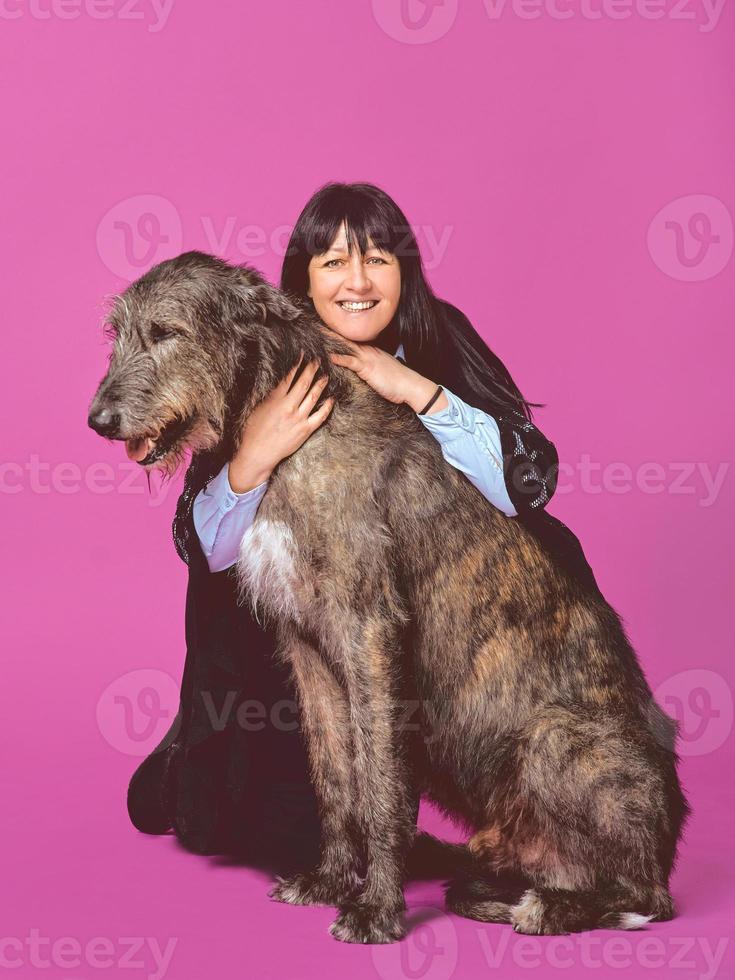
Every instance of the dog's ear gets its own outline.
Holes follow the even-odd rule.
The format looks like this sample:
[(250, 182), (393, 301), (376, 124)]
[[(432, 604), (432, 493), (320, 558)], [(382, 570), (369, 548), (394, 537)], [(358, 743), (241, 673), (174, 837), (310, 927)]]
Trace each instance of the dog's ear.
[(291, 297), (267, 283), (263, 282), (251, 285), (243, 285), (239, 292), (240, 299), (244, 306), (246, 316), (249, 322), (264, 324), (275, 319), (285, 322), (290, 322), (296, 320), (303, 315), (303, 311)]

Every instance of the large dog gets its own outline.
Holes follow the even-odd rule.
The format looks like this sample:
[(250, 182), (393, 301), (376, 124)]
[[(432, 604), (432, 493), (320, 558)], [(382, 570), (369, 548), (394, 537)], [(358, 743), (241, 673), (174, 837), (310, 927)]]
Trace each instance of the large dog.
[(322, 860), (317, 870), (278, 882), (271, 896), (295, 904), (331, 904), (340, 909), (331, 934), (347, 942), (388, 942), (403, 936), (403, 881), (406, 856), (415, 833), (415, 795), (418, 790), (468, 827), (478, 870), (449, 882), (446, 901), (454, 912), (483, 921), (511, 923), (520, 932), (550, 934), (599, 927), (633, 928), (674, 915), (668, 883), (687, 806), (676, 774), (675, 725), (657, 706), (618, 616), (598, 593), (592, 594), (555, 564), (521, 523), (503, 516), (452, 466), (409, 408), (388, 403), (350, 372), (331, 363), (329, 352), (348, 352), (310, 312), (268, 284), (254, 271), (194, 251), (156, 266), (117, 298), (108, 321), (115, 340), (110, 366), (91, 404), (89, 424), (107, 438), (126, 440), (129, 454), (143, 465), (174, 472), (187, 450), (235, 449), (248, 413), (298, 362), (318, 359), (336, 403), (326, 423), (275, 469), (236, 565), (243, 600), (278, 624), (280, 654), (293, 669), (322, 819)]

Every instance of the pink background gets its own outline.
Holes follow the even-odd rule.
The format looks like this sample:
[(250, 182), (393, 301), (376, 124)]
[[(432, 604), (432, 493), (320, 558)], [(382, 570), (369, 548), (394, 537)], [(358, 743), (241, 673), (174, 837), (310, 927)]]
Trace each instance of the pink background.
[[(374, 978), (555, 975), (733, 977), (735, 952), (728, 943), (735, 903), (726, 865), (732, 853), (732, 574), (733, 570), (732, 371), (735, 19), (730, 8), (713, 25), (704, 5), (591, 0), (586, 5), (506, 7), (493, 19), (491, 2), (445, 0), (420, 28), (423, 3), (411, 0), (404, 24), (399, 0), (196, 4), (175, 0), (166, 20), (149, 1), (7, 2), (0, 17), (4, 85), (3, 350), (3, 538), (6, 556), (4, 759), (2, 955), (18, 976), (96, 977), (103, 961), (126, 976), (156, 976), (148, 939), (177, 940), (166, 977)], [(172, 838), (145, 838), (129, 825), (123, 800), (129, 775), (167, 720), (183, 664), (185, 568), (174, 551), (169, 529), (179, 485), (150, 493), (123, 453), (86, 429), (87, 406), (107, 363), (101, 329), (103, 300), (160, 258), (194, 247), (253, 264), (275, 279), (287, 230), (314, 189), (330, 179), (372, 180), (394, 196), (416, 228), (436, 293), (462, 307), (513, 373), (527, 397), (548, 404), (536, 417), (568, 466), (550, 510), (578, 533), (604, 592), (623, 617), (654, 689), (684, 721), (682, 777), (695, 809), (673, 885), (681, 916), (637, 934), (601, 933), (566, 941), (532, 940), (442, 913), (438, 884), (408, 887), (413, 933), (400, 948), (355, 948), (337, 944), (325, 934), (333, 910), (298, 910), (268, 902), (262, 874), (183, 852)], [(146, 715), (134, 716), (141, 690), (152, 689), (161, 701), (160, 725), (145, 740)], [(125, 937), (139, 937), (141, 951), (124, 962)], [(50, 941), (36, 955), (26, 943), (33, 931)], [(586, 459), (598, 467), (591, 486), (577, 467)], [(104, 937), (97, 961), (85, 944)], [(124, 725), (123, 705), (133, 708), (133, 728)], [(718, 492), (705, 486), (720, 471)]]

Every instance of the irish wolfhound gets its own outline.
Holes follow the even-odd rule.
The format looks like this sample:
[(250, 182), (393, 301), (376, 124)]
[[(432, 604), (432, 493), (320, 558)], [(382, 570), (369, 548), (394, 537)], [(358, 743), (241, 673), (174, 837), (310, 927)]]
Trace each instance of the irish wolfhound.
[(617, 613), (557, 566), (520, 522), (499, 514), (458, 470), (445, 463), (439, 446), (408, 407), (387, 402), (349, 371), (330, 362), (329, 351), (348, 352), (307, 310), (266, 283), (255, 271), (192, 252), (156, 266), (117, 298), (108, 321), (116, 339), (109, 367), (91, 405), (89, 423), (103, 436), (127, 441), (129, 453), (144, 466), (174, 471), (187, 447), (197, 452), (224, 445), (226, 459), (234, 452), (247, 415), (299, 360), (318, 359), (336, 403), (328, 419), (299, 450), (278, 465), (242, 547), (237, 567), (242, 599), (278, 624), (279, 651), (293, 669), (322, 819), (322, 860), (317, 870), (278, 882), (271, 896), (295, 904), (330, 904), (340, 909), (331, 934), (346, 942), (389, 942), (404, 935), (403, 867), (415, 830), (414, 796), (417, 789), (468, 827), (478, 870), (448, 883), (448, 908), (480, 921), (510, 923), (521, 933), (551, 934), (600, 927), (633, 928), (674, 915), (668, 883), (687, 806), (676, 775), (675, 724), (657, 707)]

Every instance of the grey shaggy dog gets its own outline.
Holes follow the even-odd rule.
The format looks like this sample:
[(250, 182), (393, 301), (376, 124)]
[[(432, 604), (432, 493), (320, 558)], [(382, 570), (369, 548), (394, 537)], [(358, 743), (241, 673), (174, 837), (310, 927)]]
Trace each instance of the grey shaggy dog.
[(509, 923), (522, 933), (551, 934), (596, 928), (633, 928), (674, 915), (668, 883), (687, 806), (676, 774), (675, 723), (658, 708), (616, 611), (557, 567), (520, 522), (504, 517), (443, 457), (439, 446), (407, 406), (390, 404), (348, 370), (332, 364), (329, 352), (348, 352), (305, 307), (267, 284), (257, 272), (193, 251), (156, 266), (118, 297), (108, 321), (115, 340), (109, 368), (90, 407), (90, 425), (107, 438), (124, 440), (142, 466), (174, 473), (187, 449), (235, 451), (247, 414), (299, 361), (317, 359), (330, 380), (321, 398), (336, 398), (327, 422), (275, 469), (253, 524), (242, 543), (237, 569), (242, 600), (278, 626), (279, 650), (295, 677), (322, 822), (322, 856), (318, 869), (277, 883), (271, 897), (294, 904), (328, 904), (340, 910), (330, 933), (347, 942), (390, 942), (403, 936), (405, 862), (415, 836), (416, 794), (421, 792), (468, 829), (473, 863), (447, 885), (448, 908), (479, 921)]

